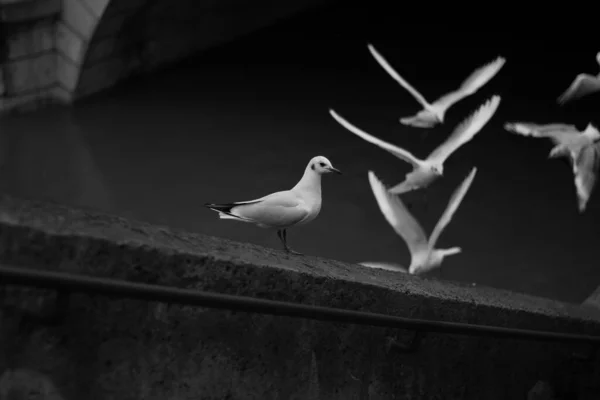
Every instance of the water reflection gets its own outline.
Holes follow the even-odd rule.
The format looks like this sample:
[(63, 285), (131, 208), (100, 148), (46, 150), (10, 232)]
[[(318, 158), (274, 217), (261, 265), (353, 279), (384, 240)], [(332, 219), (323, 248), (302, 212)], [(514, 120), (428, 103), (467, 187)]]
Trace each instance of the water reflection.
[(0, 120), (0, 187), (2, 191), (22, 197), (49, 200), (77, 206), (81, 206), (113, 211), (114, 205), (111, 193), (97, 164), (89, 142), (89, 136), (77, 122), (71, 109), (53, 107), (24, 117), (11, 117)]

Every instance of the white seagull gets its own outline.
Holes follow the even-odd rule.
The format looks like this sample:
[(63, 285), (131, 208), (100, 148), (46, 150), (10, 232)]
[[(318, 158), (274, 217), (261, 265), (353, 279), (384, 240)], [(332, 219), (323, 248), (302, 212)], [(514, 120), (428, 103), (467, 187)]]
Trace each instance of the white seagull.
[(515, 123), (507, 122), (503, 127), (508, 131), (522, 135), (540, 138), (548, 138), (555, 144), (549, 154), (549, 159), (563, 156), (567, 157), (573, 169), (575, 185), (578, 202), (578, 208), (580, 213), (584, 212), (595, 183), (600, 157), (600, 133), (596, 127), (590, 123), (586, 126), (585, 130), (580, 132), (574, 125), (558, 124), (539, 125), (532, 123), (525, 123), (519, 122)]
[(381, 140), (363, 131), (351, 124), (331, 109), (329, 111), (332, 117), (345, 128), (351, 132), (391, 153), (395, 156), (413, 165), (413, 170), (406, 174), (404, 181), (389, 190), (394, 194), (400, 194), (426, 187), (443, 175), (443, 164), (449, 156), (461, 146), (472, 139), (485, 125), (495, 113), (500, 103), (500, 96), (495, 95), (457, 126), (447, 140), (430, 153), (426, 160), (420, 160), (406, 150)]
[[(582, 97), (600, 90), (600, 73), (595, 76), (583, 73), (579, 73), (575, 78), (571, 84), (563, 94), (558, 97), (557, 101), (561, 106), (570, 101), (578, 99)], [(597, 52), (596, 59), (597, 63), (600, 64), (600, 52)]]
[(208, 208), (218, 212), (221, 219), (231, 219), (254, 224), (259, 227), (277, 229), (277, 234), (283, 245), (286, 252), (301, 255), (301, 254), (291, 249), (287, 244), (287, 238), (286, 229), (295, 226), (305, 224), (315, 219), (319, 214), (322, 202), (321, 189), (321, 175), (333, 172), (341, 174), (326, 157), (316, 156), (310, 160), (300, 181), (290, 190), (276, 192), (261, 198), (253, 200), (222, 204), (204, 204)]
[(494, 60), (487, 64), (475, 70), (462, 84), (458, 90), (443, 95), (431, 104), (413, 87), (394, 70), (389, 64), (377, 51), (371, 44), (368, 44), (368, 48), (373, 57), (388, 74), (402, 86), (422, 105), (423, 109), (413, 116), (401, 118), (400, 123), (414, 127), (427, 128), (443, 123), (445, 114), (450, 107), (467, 96), (474, 94), (477, 90), (483, 86), (496, 75), (506, 62), (505, 58), (499, 56)]
[[(440, 235), (451, 220), (468, 190), (478, 169), (474, 167), (452, 195), (446, 208), (436, 225), (428, 241), (424, 230), (406, 208), (399, 197), (390, 193), (372, 171), (368, 172), (369, 182), (381, 211), (388, 222), (399, 236), (406, 242), (411, 255), (411, 260), (408, 270), (409, 274), (421, 274), (440, 266), (446, 256), (457, 254), (462, 251), (460, 247), (454, 247), (446, 249), (436, 249), (435, 246)], [(359, 264), (370, 267), (401, 271), (405, 269), (397, 264), (376, 262), (365, 262)]]

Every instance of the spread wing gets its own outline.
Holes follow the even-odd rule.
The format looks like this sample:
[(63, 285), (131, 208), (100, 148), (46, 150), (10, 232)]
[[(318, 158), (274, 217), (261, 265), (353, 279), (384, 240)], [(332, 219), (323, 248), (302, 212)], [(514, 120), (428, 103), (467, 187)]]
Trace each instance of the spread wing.
[(453, 104), (466, 97), (475, 93), (480, 88), (493, 78), (500, 70), (504, 65), (506, 61), (504, 57), (497, 57), (496, 59), (478, 68), (464, 81), (458, 89), (443, 96), (436, 100), (433, 105), (446, 109), (453, 105)]
[(415, 167), (419, 165), (420, 161), (409, 152), (401, 148), (379, 139), (363, 131), (350, 123), (338, 114), (331, 108), (328, 113), (341, 125), (346, 129), (367, 141), (378, 146), (391, 153), (397, 157), (409, 163)]
[(495, 113), (500, 102), (500, 96), (495, 95), (461, 123), (456, 128), (446, 141), (439, 146), (428, 156), (428, 160), (442, 163), (456, 150), (461, 146), (472, 139), (487, 123)]
[(422, 95), (403, 78), (399, 75), (371, 44), (368, 44), (368, 48), (370, 52), (375, 59), (386, 72), (412, 95), (424, 108), (430, 107), (429, 103), (426, 100)]
[(508, 122), (504, 124), (505, 130), (525, 136), (529, 136), (539, 138), (549, 138), (556, 144), (564, 143), (569, 137), (580, 134), (576, 127), (574, 125), (560, 124), (552, 124), (540, 125), (532, 123), (522, 122)]
[(442, 232), (452, 218), (470, 187), (477, 171), (477, 167), (474, 167), (458, 188), (453, 193), (446, 209), (440, 218), (433, 231), (430, 237), (429, 244), (430, 248), (434, 248), (437, 241)]
[(560, 105), (564, 105), (566, 103), (570, 101), (575, 100), (592, 93), (600, 90), (600, 78), (586, 74), (578, 74), (574, 80), (564, 93), (560, 95), (557, 101)]
[(285, 227), (294, 225), (300, 222), (309, 215), (309, 211), (301, 197), (292, 191), (276, 192), (259, 199), (248, 201), (224, 204), (206, 204), (207, 207), (216, 211), (246, 222), (250, 222), (267, 227)]
[(401, 236), (408, 246), (412, 258), (416, 254), (427, 250), (427, 239), (425, 233), (422, 228), (406, 208), (398, 196), (389, 193), (382, 183), (371, 170), (368, 174), (370, 184), (375, 197), (381, 211), (387, 221), (392, 227), (397, 234)]
[(578, 200), (578, 208), (580, 212), (584, 212), (588, 201), (595, 184), (597, 176), (598, 168), (600, 164), (600, 143), (596, 143), (585, 147), (581, 150), (577, 158), (573, 164), (573, 170), (574, 174), (576, 191)]

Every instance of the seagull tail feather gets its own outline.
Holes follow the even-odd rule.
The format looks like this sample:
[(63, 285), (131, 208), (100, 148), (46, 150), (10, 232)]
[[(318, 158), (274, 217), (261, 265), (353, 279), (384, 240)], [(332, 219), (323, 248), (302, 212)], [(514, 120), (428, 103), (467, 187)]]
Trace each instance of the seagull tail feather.
[(215, 204), (205, 203), (204, 206), (218, 213), (220, 219), (230, 219), (248, 222), (248, 220), (242, 217), (240, 217), (231, 213), (231, 209), (237, 205), (235, 204)]

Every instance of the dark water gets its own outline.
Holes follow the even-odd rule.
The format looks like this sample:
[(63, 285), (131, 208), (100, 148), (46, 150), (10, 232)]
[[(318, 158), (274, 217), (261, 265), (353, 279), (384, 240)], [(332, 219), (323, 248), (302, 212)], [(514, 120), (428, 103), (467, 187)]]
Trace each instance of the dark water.
[[(453, 191), (474, 165), (479, 170), (471, 189), (438, 243), (440, 247), (461, 246), (464, 253), (447, 258), (443, 265), (443, 278), (518, 291), (579, 303), (600, 284), (600, 267), (597, 256), (600, 198), (593, 193), (586, 213), (578, 216), (572, 174), (565, 160), (547, 160), (551, 142), (510, 135), (501, 128), (506, 120), (574, 123), (582, 129), (590, 120), (598, 122), (599, 96), (593, 96), (560, 109), (554, 101), (578, 72), (598, 73), (595, 55), (599, 48), (580, 43), (574, 49), (567, 36), (532, 29), (525, 32), (481, 24), (465, 28), (400, 21), (385, 10), (331, 8), (302, 16), (223, 47), (206, 52), (174, 68), (137, 81), (79, 104), (70, 115), (52, 110), (0, 121), (0, 189), (11, 194), (94, 208), (191, 231), (280, 248), (276, 233), (236, 222), (219, 220), (215, 213), (202, 207), (202, 203), (247, 200), (294, 186), (310, 157), (325, 154), (345, 175), (323, 177), (324, 204), (320, 216), (311, 224), (290, 230), (288, 236), (291, 246), (305, 253), (347, 261), (393, 261), (408, 265), (410, 253), (381, 215), (366, 178), (370, 168), (387, 184), (399, 182), (410, 166), (344, 130), (331, 119), (327, 111), (330, 106), (361, 128), (424, 157), (448, 135), (453, 127), (494, 93), (503, 96), (500, 108), (483, 132), (447, 160), (445, 178), (430, 187), (428, 210), (415, 205), (414, 213), (430, 233)], [(501, 54), (508, 59), (502, 71), (480, 91), (449, 109), (446, 123), (423, 137), (424, 131), (399, 125), (397, 119), (418, 111), (418, 103), (376, 64), (365, 47), (370, 40), (404, 77), (430, 100), (456, 87), (475, 68)]]

